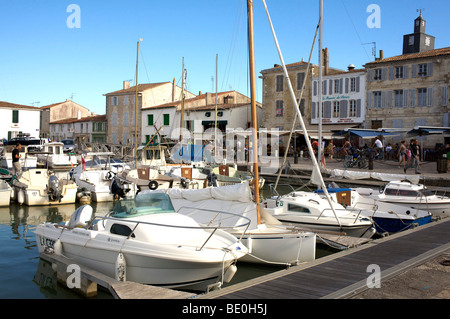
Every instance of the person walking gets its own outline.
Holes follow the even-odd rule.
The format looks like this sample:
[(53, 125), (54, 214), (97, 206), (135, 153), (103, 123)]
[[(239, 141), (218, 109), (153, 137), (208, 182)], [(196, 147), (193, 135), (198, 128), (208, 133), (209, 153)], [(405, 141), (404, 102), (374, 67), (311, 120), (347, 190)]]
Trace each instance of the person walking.
[(20, 162), (21, 155), (20, 154), (21, 144), (17, 142), (16, 146), (12, 152), (12, 169), (13, 175), (17, 176), (16, 177), (20, 176), (21, 172), (22, 172)]
[(419, 170), (419, 161), (420, 151), (418, 143), (418, 141), (414, 139), (412, 139), (409, 146), (409, 149), (411, 153), (411, 157), (407, 165), (405, 165), (404, 169), (404, 173), (406, 173), (407, 169), (410, 168), (414, 167), (415, 168), (415, 172), (416, 174), (420, 174)]
[(406, 161), (407, 149), (405, 143), (406, 143), (405, 141), (401, 141), (401, 142), (397, 155), (399, 159), (399, 169), (403, 163), (403, 165), (404, 169), (406, 165)]
[(376, 156), (381, 159), (384, 159), (383, 144), (379, 137), (377, 136), (375, 141), (372, 147), (374, 147), (374, 149), (376, 152)]

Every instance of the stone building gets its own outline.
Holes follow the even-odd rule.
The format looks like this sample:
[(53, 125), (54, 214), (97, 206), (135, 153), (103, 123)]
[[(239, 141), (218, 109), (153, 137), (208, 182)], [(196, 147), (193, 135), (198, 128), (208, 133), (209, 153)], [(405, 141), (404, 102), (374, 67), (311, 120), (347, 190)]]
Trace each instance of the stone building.
[[(414, 52), (386, 58), (381, 55), (379, 59), (365, 64), (367, 75), (367, 103), (366, 128), (376, 129), (380, 127), (402, 129), (406, 131), (411, 130), (416, 126), (426, 126), (449, 127), (450, 101), (450, 47), (433, 49), (421, 45), (414, 49), (408, 48), (409, 42), (404, 42), (403, 52)], [(430, 136), (419, 138), (425, 147), (433, 148), (440, 143), (444, 143), (444, 136)], [(415, 32), (417, 42), (421, 37), (425, 37), (424, 20), (421, 15), (414, 21), (421, 26), (420, 32)], [(398, 142), (405, 137), (392, 138), (392, 142)]]
[[(293, 121), (297, 113), (294, 107), (282, 67), (276, 64), (273, 68), (267, 69), (261, 71), (263, 83), (262, 98), (263, 109), (262, 122), (262, 126), (269, 128), (276, 128), (282, 131), (288, 132), (291, 130)], [(292, 85), (306, 128), (311, 131), (317, 131), (318, 125), (311, 122), (312, 98), (313, 94), (312, 77), (319, 77), (319, 66), (315, 64), (310, 64), (309, 73), (306, 78), (307, 62), (303, 61), (286, 65), (290, 81)], [(329, 67), (329, 60), (328, 49), (323, 49), (323, 59), (324, 61), (322, 71), (324, 75), (328, 75), (345, 72), (344, 70)], [(286, 146), (287, 140), (287, 134), (280, 138), (281, 147)], [(299, 99), (305, 77), (306, 81), (301, 103), (299, 104)], [(301, 129), (300, 124), (297, 124), (296, 129)], [(304, 143), (300, 141), (299, 145)]]
[[(176, 85), (175, 80), (172, 82), (168, 82), (141, 84), (138, 85), (138, 99), (137, 116), (138, 122), (135, 126), (135, 111), (136, 86), (130, 87), (130, 82), (126, 81), (123, 82), (123, 89), (105, 94), (106, 100), (107, 134), (107, 143), (112, 144), (117, 144), (121, 143), (125, 145), (129, 144), (133, 144), (135, 133), (135, 127), (137, 128), (138, 144), (142, 143), (141, 137), (142, 117), (141, 110), (150, 106), (158, 105), (181, 99), (182, 88)], [(185, 98), (190, 98), (196, 95), (184, 90)]]
[(70, 100), (66, 98), (66, 101), (40, 107), (42, 112), (41, 125), (41, 137), (50, 137), (50, 123), (63, 120), (70, 119), (78, 119), (83, 117), (87, 117), (93, 115), (89, 110), (89, 109)]

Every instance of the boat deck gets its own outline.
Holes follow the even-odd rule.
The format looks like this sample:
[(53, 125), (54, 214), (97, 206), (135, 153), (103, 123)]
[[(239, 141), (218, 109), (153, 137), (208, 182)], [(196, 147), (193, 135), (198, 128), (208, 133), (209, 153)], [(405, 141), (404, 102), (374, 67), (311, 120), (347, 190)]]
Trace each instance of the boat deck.
[(441, 220), (393, 235), (372, 241), (364, 245), (321, 258), (311, 262), (257, 278), (199, 296), (198, 298), (208, 299), (330, 299), (349, 298), (368, 289), (367, 284), (368, 278), (374, 274), (370, 266), (375, 265), (380, 267), (380, 281), (386, 280), (445, 252), (450, 250), (450, 217)]

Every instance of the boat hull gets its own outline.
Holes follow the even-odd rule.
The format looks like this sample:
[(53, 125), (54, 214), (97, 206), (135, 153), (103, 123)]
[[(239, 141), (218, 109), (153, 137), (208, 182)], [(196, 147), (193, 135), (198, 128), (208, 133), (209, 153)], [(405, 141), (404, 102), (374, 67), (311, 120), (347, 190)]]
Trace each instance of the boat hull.
[(120, 253), (124, 257), (125, 273), (125, 280), (139, 283), (171, 288), (205, 291), (209, 285), (221, 280), (223, 274), (227, 274), (228, 269), (234, 264), (239, 256), (224, 250), (217, 250), (213, 254), (206, 248), (200, 250), (195, 247), (185, 247), (176, 244), (158, 245), (147, 244), (128, 239), (123, 236), (108, 234), (94, 234), (90, 231), (82, 228), (68, 229), (57, 228), (52, 224), (47, 223), (38, 225), (35, 232), (39, 253), (48, 248), (55, 248), (58, 240), (62, 247), (59, 253), (79, 264), (93, 269), (102, 273), (107, 276), (117, 279), (118, 257)]
[(423, 217), (414, 219), (386, 218), (374, 216), (371, 217), (374, 221), (374, 224), (378, 233), (394, 233), (402, 231), (426, 224), (430, 222), (432, 217), (431, 215)]

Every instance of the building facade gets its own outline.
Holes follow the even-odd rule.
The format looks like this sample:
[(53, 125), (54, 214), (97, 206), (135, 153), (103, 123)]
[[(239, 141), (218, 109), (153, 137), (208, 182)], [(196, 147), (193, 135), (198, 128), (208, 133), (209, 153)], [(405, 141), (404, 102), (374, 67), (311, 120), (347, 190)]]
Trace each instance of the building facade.
[[(323, 101), (322, 118), (322, 130), (328, 130), (327, 126), (335, 124), (346, 124), (349, 126), (358, 127), (362, 126), (365, 121), (366, 90), (365, 69), (355, 69), (349, 65), (349, 71), (338, 73), (331, 75), (322, 76), (322, 103)], [(318, 89), (319, 81), (318, 77), (313, 77), (313, 84), (312, 102), (311, 113), (311, 124), (319, 124), (319, 102)]]
[(2, 101), (0, 101), (0, 138), (9, 140), (20, 135), (25, 135), (36, 138), (40, 137), (40, 131), (41, 109), (36, 107), (16, 104)]
[[(189, 99), (185, 99), (183, 105), (184, 109), (182, 112), (182, 102), (178, 101), (150, 107), (143, 109), (142, 114), (142, 140), (147, 142), (154, 136), (156, 132), (161, 136), (174, 141), (179, 141), (180, 137), (184, 139), (188, 139), (192, 142), (198, 144), (205, 138), (204, 131), (212, 132), (215, 126), (216, 120), (216, 93), (210, 93), (200, 94), (197, 96)], [(241, 129), (244, 130), (251, 126), (251, 103), (250, 98), (236, 91), (228, 91), (217, 93), (217, 128), (224, 134), (229, 130)], [(257, 113), (258, 123), (261, 119), (261, 105), (257, 103), (258, 115)]]
[[(141, 138), (142, 116), (141, 110), (148, 107), (163, 104), (181, 99), (182, 88), (176, 85), (175, 81), (169, 82), (142, 84), (138, 84), (138, 99), (137, 108), (135, 106), (136, 92), (136, 87), (130, 87), (129, 81), (124, 81), (122, 90), (120, 90), (105, 94), (106, 100), (107, 136), (107, 143), (114, 144), (134, 144), (135, 133), (139, 144), (144, 142), (144, 140), (138, 140)], [(184, 90), (185, 98), (190, 98), (196, 95)], [(135, 126), (136, 110), (137, 109), (137, 116), (138, 122)]]
[(106, 143), (106, 115), (97, 115), (93, 116), (90, 116), (78, 119), (69, 119), (57, 121), (50, 123), (50, 138), (54, 141), (60, 141), (66, 139), (73, 139), (75, 143), (79, 145), (83, 143)]
[(78, 119), (89, 116), (94, 115), (89, 110), (89, 109), (70, 100), (66, 98), (66, 101), (44, 106), (40, 108), (42, 112), (41, 127), (41, 137), (50, 137), (50, 123), (63, 120), (70, 119)]
[[(387, 58), (381, 58), (365, 64), (367, 75), (367, 105), (366, 128), (394, 128), (406, 131), (412, 130), (416, 126), (426, 126), (449, 127), (450, 99), (450, 47), (438, 49), (429, 49), (421, 50), (419, 45), (418, 52), (404, 54)], [(434, 148), (436, 144), (445, 142), (442, 136), (419, 137), (425, 147)], [(422, 25), (423, 18), (421, 16), (414, 21)], [(409, 42), (404, 45), (403, 52), (409, 52), (410, 48), (404, 48)], [(393, 143), (404, 137), (392, 138)], [(421, 35), (425, 36), (424, 23)]]

